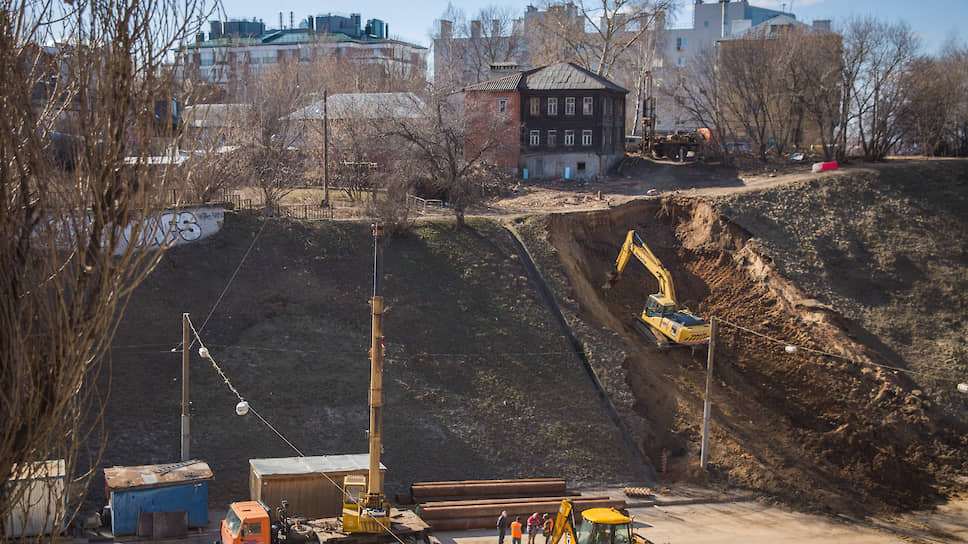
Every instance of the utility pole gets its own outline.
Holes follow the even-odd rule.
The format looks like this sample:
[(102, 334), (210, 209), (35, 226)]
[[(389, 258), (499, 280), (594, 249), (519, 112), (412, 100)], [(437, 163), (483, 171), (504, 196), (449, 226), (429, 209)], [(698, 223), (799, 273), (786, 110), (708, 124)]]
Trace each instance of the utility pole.
[(718, 328), (718, 321), (715, 316), (711, 316), (710, 321), (710, 337), (708, 347), (707, 367), (705, 391), (702, 428), (702, 436), (700, 460), (700, 465), (703, 470), (707, 470), (708, 452), (708, 431), (711, 409), (711, 399), (710, 397), (712, 384), (715, 344)]
[(190, 343), (190, 322), (188, 313), (183, 313), (182, 358), (182, 400), (181, 423), (181, 461), (188, 461), (190, 456), (189, 453), (190, 433), (189, 426), (189, 365)]
[(324, 88), (323, 107), (323, 132), (324, 139), (323, 143), (324, 151), (324, 201), (327, 206), (329, 205), (329, 195), (328, 156), (328, 90)]

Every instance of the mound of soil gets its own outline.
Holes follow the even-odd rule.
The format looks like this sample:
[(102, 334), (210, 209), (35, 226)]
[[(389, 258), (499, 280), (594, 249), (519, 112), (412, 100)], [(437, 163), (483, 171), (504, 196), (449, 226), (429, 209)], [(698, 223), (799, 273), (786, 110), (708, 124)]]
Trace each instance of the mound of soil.
[[(968, 446), (963, 427), (950, 423), (931, 403), (923, 399), (904, 375), (884, 369), (882, 355), (848, 337), (845, 320), (801, 291), (756, 250), (748, 232), (724, 218), (708, 203), (687, 199), (638, 200), (605, 213), (595, 212), (551, 216), (546, 232), (569, 283), (580, 316), (618, 333), (627, 348), (626, 371), (638, 416), (647, 421), (640, 443), (655, 465), (667, 468), (666, 478), (677, 480), (694, 478), (701, 425), (706, 350), (657, 351), (629, 326), (650, 293), (657, 291), (657, 281), (633, 259), (619, 283), (607, 291), (600, 289), (627, 231), (634, 228), (672, 273), (680, 300), (703, 316), (722, 320), (716, 344), (710, 465), (713, 478), (766, 492), (780, 500), (804, 507), (859, 514), (929, 505), (943, 494), (956, 476), (968, 472), (964, 455)], [(792, 355), (783, 349), (788, 343), (802, 347)]]

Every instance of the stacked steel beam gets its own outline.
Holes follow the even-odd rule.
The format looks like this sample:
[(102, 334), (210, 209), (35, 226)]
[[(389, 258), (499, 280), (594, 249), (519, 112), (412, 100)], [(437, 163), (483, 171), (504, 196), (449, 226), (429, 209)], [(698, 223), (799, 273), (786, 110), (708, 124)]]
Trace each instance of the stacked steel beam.
[(564, 479), (551, 478), (516, 480), (485, 480), (414, 483), (411, 487), (411, 499), (417, 503), (416, 509), (421, 518), (432, 526), (435, 531), (462, 530), (494, 527), (496, 519), (502, 511), (507, 511), (510, 518), (521, 516), (522, 520), (533, 513), (556, 515), (562, 500), (570, 500), (577, 515), (588, 508), (603, 507), (625, 508), (625, 501), (621, 499), (611, 499), (607, 496), (584, 496), (567, 490)]

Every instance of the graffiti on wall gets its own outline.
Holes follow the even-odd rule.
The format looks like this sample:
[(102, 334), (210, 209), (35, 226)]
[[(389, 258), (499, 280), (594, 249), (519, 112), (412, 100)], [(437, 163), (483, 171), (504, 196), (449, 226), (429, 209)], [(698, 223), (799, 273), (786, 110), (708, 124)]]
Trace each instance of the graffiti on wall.
[(145, 249), (166, 248), (203, 239), (219, 231), (224, 221), (224, 210), (219, 207), (194, 207), (163, 211), (139, 224), (131, 224), (126, 227), (122, 236), (123, 240), (117, 251), (119, 253), (125, 250), (130, 243), (135, 243), (137, 248)]

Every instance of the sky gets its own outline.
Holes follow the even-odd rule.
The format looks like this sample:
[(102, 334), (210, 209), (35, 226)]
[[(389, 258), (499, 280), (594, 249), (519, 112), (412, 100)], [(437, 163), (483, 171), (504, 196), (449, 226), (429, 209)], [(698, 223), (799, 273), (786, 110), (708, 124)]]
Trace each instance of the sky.
[[(521, 16), (529, 3), (540, 5), (540, 0), (512, 2), (497, 0), (322, 0), (221, 0), (224, 18), (246, 19), (261, 18), (269, 28), (278, 28), (280, 10), (287, 27), (292, 11), (297, 24), (310, 15), (360, 13), (364, 24), (367, 19), (380, 19), (389, 24), (390, 37), (429, 47), (435, 20), (439, 19), (450, 3), (463, 10), (467, 18), (471, 19), (481, 9), (488, 6), (509, 7), (515, 17)], [(930, 54), (938, 53), (947, 39), (954, 38), (963, 44), (968, 41), (968, 0), (750, 0), (751, 5), (775, 9), (792, 10), (798, 20), (808, 23), (816, 19), (832, 19), (835, 26), (854, 15), (873, 15), (886, 22), (907, 21), (915, 34), (922, 38), (923, 52)], [(686, 6), (677, 13), (676, 27), (692, 27), (692, 0), (679, 0)], [(589, 5), (598, 0), (587, 0)], [(705, 0), (708, 4), (717, 0)]]

